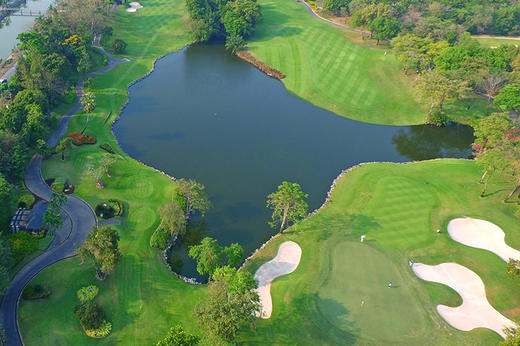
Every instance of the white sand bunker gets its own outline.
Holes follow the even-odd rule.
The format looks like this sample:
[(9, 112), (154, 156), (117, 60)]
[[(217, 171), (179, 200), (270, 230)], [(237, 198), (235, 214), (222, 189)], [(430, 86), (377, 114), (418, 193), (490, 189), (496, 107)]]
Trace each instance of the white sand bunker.
[(275, 278), (291, 273), (297, 268), (301, 258), (302, 251), (299, 245), (292, 241), (288, 241), (281, 244), (275, 258), (268, 262), (263, 264), (257, 271), (254, 277), (258, 284), (257, 294), (259, 294), (261, 306), (261, 310), (260, 317), (266, 319), (270, 318), (272, 311), (272, 300), (270, 292), (271, 284)]
[(138, 2), (131, 2), (129, 3), (130, 7), (125, 10), (128, 12), (135, 12), (139, 9), (143, 8), (143, 6)]
[(507, 245), (504, 240), (505, 234), (501, 228), (494, 224), (484, 220), (468, 218), (458, 218), (450, 221), (448, 225), (448, 233), (454, 240), (468, 246), (487, 250), (493, 252), (507, 262), (511, 259), (520, 260), (520, 252)]
[(437, 310), (443, 319), (455, 328), (464, 331), (468, 331), (477, 328), (482, 327), (490, 329), (496, 332), (504, 338), (506, 337), (502, 329), (506, 328), (515, 327), (514, 323), (494, 309), (489, 303), (486, 297), (484, 283), (477, 274), (465, 267), (455, 263), (444, 263), (434, 266), (417, 263), (413, 265), (413, 270), (418, 277), (424, 280), (441, 283), (450, 287), (456, 291), (463, 299), (462, 305), (455, 307), (450, 307), (443, 305), (438, 305)]

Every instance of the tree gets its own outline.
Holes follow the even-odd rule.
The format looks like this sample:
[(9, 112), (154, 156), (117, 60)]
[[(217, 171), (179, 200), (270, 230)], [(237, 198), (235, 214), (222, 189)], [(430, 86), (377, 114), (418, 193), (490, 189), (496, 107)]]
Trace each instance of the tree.
[(227, 267), (223, 267), (214, 274), (218, 280), (209, 283), (209, 296), (207, 300), (197, 305), (195, 309), (194, 314), (202, 327), (206, 330), (210, 337), (221, 339), (227, 342), (233, 342), (238, 332), (243, 325), (255, 326), (256, 316), (260, 309), (259, 297), (255, 290), (257, 287), (251, 273), (246, 271), (238, 272), (233, 268)]
[(13, 185), (6, 181), (4, 177), (0, 173), (0, 204), (2, 207), (0, 210), (0, 225), (7, 227), (7, 226), (14, 211), (14, 206), (12, 201), (13, 195)]
[(116, 230), (109, 227), (93, 227), (82, 247), (78, 248), (78, 253), (83, 263), (90, 259), (93, 263), (96, 270), (96, 276), (100, 279), (104, 279), (108, 273), (114, 270), (117, 263), (121, 256), (118, 247), (119, 236)]
[(113, 154), (105, 153), (102, 158), (101, 163), (104, 168), (107, 177), (111, 177), (110, 166), (114, 164), (115, 163), (117, 159), (116, 158)]
[(199, 245), (192, 246), (189, 251), (189, 256), (193, 258), (197, 261), (197, 271), (202, 275), (209, 274), (210, 281), (212, 279), (214, 272), (222, 266), (227, 266), (231, 268), (236, 268), (242, 263), (243, 257), (243, 248), (238, 243), (234, 243), (226, 247), (223, 247), (218, 244), (217, 240), (206, 236)]
[(291, 183), (284, 181), (278, 188), (277, 192), (271, 193), (267, 198), (267, 207), (273, 209), (272, 220), (274, 221), (269, 224), (274, 228), (276, 223), (280, 222), (280, 232), (282, 234), (287, 223), (296, 223), (307, 215), (308, 204), (303, 200), (309, 196), (303, 192), (300, 185), (296, 183)]
[(495, 96), (499, 93), (500, 88), (505, 84), (507, 80), (506, 76), (502, 73), (488, 73), (484, 78), (479, 84), (482, 89), (488, 97), (488, 102), (491, 102)]
[(469, 91), (468, 83), (465, 81), (448, 78), (443, 72), (436, 70), (431, 70), (424, 72), (420, 75), (416, 85), (417, 89), (421, 98), (429, 103), (428, 120), (429, 121), (434, 111), (435, 107), (438, 107), (440, 112), (443, 113), (443, 106), (446, 101), (460, 98)]
[(504, 203), (507, 203), (520, 189), (520, 146), (516, 145), (509, 145), (501, 148), (503, 151), (506, 163), (504, 171), (507, 178), (514, 184), (514, 188), (510, 192), (504, 200)]
[(178, 325), (169, 329), (168, 335), (157, 343), (157, 346), (193, 346), (198, 345), (200, 341), (200, 337), (188, 333), (183, 330), (182, 326)]
[(60, 140), (60, 141), (56, 147), (55, 146), (55, 151), (57, 152), (61, 152), (62, 158), (62, 160), (65, 160), (65, 152), (72, 147), (72, 138), (68, 136)]
[(8, 243), (1, 239), (0, 240), (0, 294), (4, 294), (10, 283), (10, 279), (9, 270), (11, 262), (11, 254), (10, 247)]
[(484, 152), (484, 154), (478, 157), (477, 162), (484, 170), (484, 172), (481, 178), (479, 183), (484, 183), (483, 189), (481, 193), (481, 197), (484, 197), (487, 191), (488, 184), (490, 180), (493, 176), (497, 174), (501, 174), (504, 170), (506, 166), (505, 158), (503, 154), (503, 151), (494, 149), (496, 150), (489, 150)]
[(184, 234), (186, 230), (186, 219), (183, 211), (176, 202), (170, 202), (163, 206), (159, 206), (158, 210), (164, 230), (170, 233), (171, 236)]
[(115, 38), (113, 41), (111, 46), (114, 53), (117, 54), (121, 54), (126, 50), (127, 44), (125, 41), (119, 38)]
[(63, 224), (62, 216), (60, 208), (65, 204), (67, 200), (66, 196), (60, 193), (53, 193), (51, 196), (49, 203), (48, 201), (47, 209), (44, 214), (42, 220), (43, 225), (49, 228), (52, 232), (56, 232)]
[(504, 331), (506, 335), (506, 339), (498, 344), (501, 346), (520, 346), (520, 323), (517, 321), (515, 321), (515, 327), (511, 328), (505, 328)]
[(183, 179), (177, 180), (178, 184), (178, 189), (176, 192), (174, 197), (178, 204), (184, 209), (186, 221), (189, 221), (191, 215), (193, 211), (198, 210), (203, 216), (208, 209), (209, 209), (211, 205), (205, 192), (205, 187), (201, 184), (192, 179), (187, 180)]
[(494, 102), (496, 105), (501, 106), (508, 110), (512, 110), (516, 111), (520, 110), (520, 85), (512, 85), (510, 84), (501, 89), (497, 96), (495, 97)]
[(79, 305), (75, 307), (74, 313), (80, 322), (80, 323), (85, 330), (95, 330), (101, 327), (105, 320), (105, 315), (103, 309), (98, 306), (94, 300), (86, 300)]
[(391, 19), (386, 17), (378, 17), (370, 22), (367, 27), (372, 33), (374, 37), (377, 41), (377, 45), (379, 45), (380, 40), (388, 40), (393, 38), (397, 36), (401, 29), (401, 26), (399, 21), (395, 19)]
[(96, 99), (94, 93), (90, 91), (86, 91), (80, 100), (83, 107), (86, 113), (90, 114), (96, 107)]
[(197, 272), (202, 275), (209, 274), (210, 281), (215, 270), (219, 267), (221, 263), (222, 247), (218, 244), (217, 240), (213, 239), (209, 237), (205, 237), (199, 245), (192, 246), (189, 251), (189, 256), (193, 258), (197, 261)]
[(234, 243), (224, 248), (222, 253), (225, 255), (226, 259), (224, 260), (229, 266), (234, 267), (239, 267), (242, 262), (244, 254), (244, 250), (238, 243)]

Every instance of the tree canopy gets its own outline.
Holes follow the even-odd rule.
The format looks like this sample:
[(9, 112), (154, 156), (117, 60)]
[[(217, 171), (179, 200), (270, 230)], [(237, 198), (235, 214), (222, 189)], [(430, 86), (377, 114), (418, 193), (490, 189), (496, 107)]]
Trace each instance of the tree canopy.
[(280, 234), (284, 231), (286, 224), (290, 223), (294, 224), (303, 218), (307, 215), (308, 205), (304, 200), (309, 196), (301, 190), (301, 186), (296, 183), (283, 182), (278, 188), (276, 192), (270, 194), (267, 198), (267, 207), (273, 209), (271, 227), (274, 227), (278, 224), (280, 224)]
[(82, 261), (82, 263), (88, 260), (91, 260), (97, 272), (98, 277), (104, 278), (106, 274), (114, 270), (117, 263), (121, 256), (118, 247), (119, 235), (115, 229), (106, 226), (104, 227), (94, 227), (87, 237), (82, 247), (78, 248), (78, 253)]

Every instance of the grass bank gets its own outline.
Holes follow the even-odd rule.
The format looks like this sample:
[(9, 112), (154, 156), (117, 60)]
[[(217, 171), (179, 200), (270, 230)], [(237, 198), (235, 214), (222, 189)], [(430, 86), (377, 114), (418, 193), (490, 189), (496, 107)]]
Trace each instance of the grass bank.
[[(155, 59), (164, 55), (178, 50), (189, 43), (183, 0), (168, 1), (149, 0), (142, 2), (144, 8), (135, 13), (127, 13), (123, 8), (115, 13), (114, 37), (120, 37), (128, 43), (127, 52), (118, 58), (127, 57), (130, 61), (119, 65), (111, 71), (93, 79), (93, 87), (97, 100), (97, 107), (90, 117), (86, 133), (97, 137), (97, 144), (75, 147), (68, 152), (64, 162), (58, 154), (43, 163), (43, 177), (59, 177), (69, 179), (76, 187), (75, 193), (93, 206), (110, 198), (118, 198), (125, 202), (125, 211), (121, 226), (116, 226), (121, 237), (120, 246), (123, 256), (114, 273), (104, 281), (96, 280), (91, 266), (81, 265), (78, 258), (65, 260), (46, 269), (35, 278), (33, 282), (51, 286), (53, 294), (47, 300), (30, 302), (22, 301), (19, 308), (19, 323), (24, 342), (28, 344), (67, 345), (80, 345), (92, 343), (121, 344), (152, 344), (172, 326), (179, 323), (192, 332), (196, 332), (191, 316), (192, 307), (204, 294), (204, 288), (191, 286), (175, 278), (164, 264), (159, 252), (149, 247), (149, 238), (159, 223), (156, 207), (171, 199), (175, 184), (168, 178), (130, 158), (119, 149), (111, 131), (111, 124), (126, 101), (128, 85), (151, 71)], [(99, 286), (101, 301), (113, 326), (112, 334), (105, 339), (95, 340), (86, 336), (73, 314), (73, 308), (78, 303), (76, 292), (80, 287), (92, 284)], [(88, 165), (98, 165), (104, 152), (98, 145), (103, 143), (109, 143), (115, 150), (119, 160), (111, 167), (112, 178), (103, 178), (106, 188), (98, 190), (93, 179), (85, 174)], [(72, 118), (69, 125), (69, 132), (82, 130), (88, 117), (82, 112)], [(104, 122), (110, 112), (112, 118)]]
[[(460, 305), (461, 299), (455, 292), (445, 286), (420, 280), (411, 271), (408, 265), (409, 259), (428, 264), (456, 262), (476, 272), (484, 280), (489, 301), (498, 310), (509, 318), (520, 317), (520, 280), (509, 277), (506, 273), (506, 264), (497, 256), (489, 252), (464, 246), (451, 240), (446, 231), (447, 222), (455, 217), (468, 216), (492, 221), (505, 230), (507, 244), (520, 249), (520, 234), (512, 205), (504, 205), (501, 201), (509, 186), (502, 183), (494, 183), (487, 198), (478, 198), (482, 186), (477, 183), (480, 173), (475, 161), (446, 159), (406, 164), (372, 164), (359, 167), (344, 175), (338, 182), (329, 205), (316, 215), (272, 242), (256, 255), (246, 268), (254, 273), (261, 264), (274, 257), (280, 243), (289, 239), (297, 242), (303, 250), (301, 263), (294, 273), (276, 280), (272, 286), (273, 312), (271, 319), (261, 321), (257, 329), (243, 334), (241, 341), (247, 344), (267, 343), (274, 338), (281, 343), (308, 344), (310, 340), (319, 340), (323, 344), (454, 344), (458, 345), (495, 344), (502, 338), (486, 328), (463, 333), (451, 327), (440, 318), (435, 308), (437, 304)], [(359, 242), (361, 234), (366, 234), (365, 244)], [(391, 281), (395, 288), (389, 289), (385, 286)], [(438, 228), (444, 232), (436, 234)]]

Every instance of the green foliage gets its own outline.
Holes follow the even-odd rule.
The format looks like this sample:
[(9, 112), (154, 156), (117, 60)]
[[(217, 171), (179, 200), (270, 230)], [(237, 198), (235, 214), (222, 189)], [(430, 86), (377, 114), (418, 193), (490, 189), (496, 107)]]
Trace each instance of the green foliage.
[(234, 243), (227, 247), (223, 247), (218, 244), (217, 240), (209, 237), (204, 237), (199, 245), (192, 246), (189, 251), (189, 256), (193, 258), (197, 261), (197, 271), (202, 275), (209, 274), (210, 280), (212, 277), (216, 270), (222, 266), (227, 266), (231, 268), (236, 268), (242, 263), (243, 257), (243, 248), (238, 243)]
[(508, 263), (507, 270), (508, 274), (511, 276), (515, 277), (520, 278), (520, 260), (518, 260), (510, 259)]
[(170, 202), (165, 205), (158, 207), (158, 212), (161, 219), (163, 229), (171, 234), (171, 236), (179, 235), (183, 235), (186, 230), (186, 219), (184, 211), (180, 208), (178, 204), (174, 202)]
[(82, 247), (77, 250), (78, 254), (83, 262), (90, 260), (92, 261), (97, 272), (97, 275), (103, 278), (108, 273), (114, 270), (117, 263), (121, 256), (118, 248), (119, 236), (115, 229), (108, 227), (93, 227)]
[(92, 285), (80, 288), (77, 292), (77, 296), (81, 303), (92, 300), (96, 297), (99, 291), (99, 290), (96, 286)]
[(223, 254), (226, 258), (222, 261), (232, 267), (239, 267), (241, 264), (243, 260), (244, 255), (244, 251), (242, 247), (237, 243), (233, 243), (227, 247), (226, 246), (223, 250)]
[(202, 275), (208, 274), (211, 277), (216, 269), (220, 266), (221, 262), (222, 248), (215, 239), (209, 237), (205, 237), (198, 246), (192, 246), (189, 251), (189, 256), (193, 258), (197, 261), (197, 272)]
[(101, 326), (96, 329), (89, 329), (85, 331), (88, 336), (96, 338), (101, 338), (105, 337), (109, 335), (112, 329), (112, 325), (109, 321), (104, 320), (101, 325)]
[(498, 346), (520, 346), (520, 325), (518, 321), (515, 321), (516, 328), (508, 328), (504, 329), (504, 331), (506, 335), (506, 339), (500, 342)]
[(182, 199), (178, 205), (185, 210), (185, 214), (186, 220), (188, 221), (193, 211), (198, 211), (204, 216), (205, 212), (212, 206), (205, 192), (205, 187), (201, 184), (192, 179), (184, 180), (186, 179), (177, 179), (178, 189), (173, 199), (178, 200)]
[(10, 245), (10, 250), (12, 258), (12, 265), (14, 265), (21, 261), (25, 256), (31, 253), (38, 248), (38, 239), (32, 235), (23, 231), (22, 231), (12, 234), (8, 237), (8, 242)]
[(508, 85), (503, 88), (495, 98), (494, 103), (499, 106), (503, 106), (505, 109), (519, 111), (520, 109), (520, 85)]
[(378, 17), (371, 22), (366, 26), (372, 33), (378, 44), (380, 40), (389, 40), (397, 36), (397, 35), (401, 29), (401, 26), (399, 21), (395, 19), (391, 19), (386, 17)]
[(96, 107), (96, 98), (93, 92), (89, 91), (87, 91), (82, 95), (80, 100), (84, 110), (87, 113), (91, 113)]
[(113, 208), (115, 217), (116, 216), (122, 216), (124, 213), (124, 204), (121, 200), (117, 199), (109, 199), (107, 202), (108, 205)]
[(31, 207), (35, 201), (35, 198), (33, 194), (25, 194), (21, 196), (20, 196), (18, 200), (18, 207), (24, 207), (28, 209), (31, 208)]
[(86, 330), (95, 330), (99, 328), (104, 324), (105, 320), (105, 314), (102, 308), (93, 300), (86, 300), (80, 304), (75, 307), (74, 312), (75, 316), (79, 321), (82, 327)]
[(309, 196), (301, 190), (301, 186), (296, 183), (292, 183), (284, 181), (280, 186), (279, 184), (277, 191), (267, 196), (267, 207), (273, 209), (272, 217), (273, 221), (269, 224), (274, 228), (278, 224), (280, 224), (280, 233), (283, 233), (286, 224), (294, 224), (305, 217), (307, 215), (308, 205), (304, 200)]
[[(63, 224), (63, 221), (60, 208), (66, 203), (67, 197), (61, 193), (56, 193), (56, 192), (52, 194), (45, 213), (42, 220), (43, 226), (47, 227), (51, 230), (57, 231)], [(60, 190), (63, 191), (63, 186)]]
[(50, 288), (49, 287), (36, 284), (37, 285), (28, 284), (24, 289), (22, 293), (22, 298), (26, 300), (43, 299), (44, 299), (50, 296), (51, 292)]
[(156, 346), (193, 346), (198, 345), (200, 341), (200, 337), (190, 334), (183, 330), (182, 326), (178, 325), (177, 326), (170, 328), (169, 332), (165, 338), (157, 342)]
[(51, 185), (51, 189), (56, 193), (62, 193), (64, 188), (64, 182), (60, 181), (54, 181)]
[(233, 342), (240, 328), (246, 325), (251, 327), (255, 325), (257, 319), (255, 314), (260, 310), (259, 296), (254, 289), (256, 288), (256, 282), (248, 272), (237, 272), (235, 268), (225, 267), (215, 271), (215, 281), (209, 282), (209, 296), (207, 300), (198, 304), (195, 309), (194, 313), (199, 322), (202, 327), (210, 337), (222, 340), (226, 342)]
[(330, 11), (336, 14), (339, 14), (342, 8), (344, 9), (348, 8), (348, 6), (351, 1), (352, 0), (323, 0), (322, 4), (322, 8), (326, 10)]
[(123, 40), (119, 38), (115, 38), (112, 43), (111, 47), (113, 52), (116, 54), (121, 54), (125, 52), (127, 45), (127, 43)]
[(150, 239), (150, 246), (156, 248), (163, 250), (167, 247), (168, 242), (171, 238), (171, 234), (163, 229), (163, 228), (160, 227), (155, 230)]
[(233, 52), (235, 52), (245, 45), (245, 39), (253, 33), (255, 26), (260, 19), (260, 10), (259, 6), (255, 0), (225, 0), (221, 1), (217, 0), (186, 0), (186, 6), (191, 19), (191, 31), (194, 41), (199, 42), (205, 42), (214, 39), (219, 40), (226, 38), (226, 47)]
[(444, 126), (448, 125), (450, 121), (449, 120), (448, 116), (444, 113), (442, 113), (439, 111), (435, 112), (433, 112), (433, 114), (429, 117), (428, 122), (430, 124), (438, 126)]

